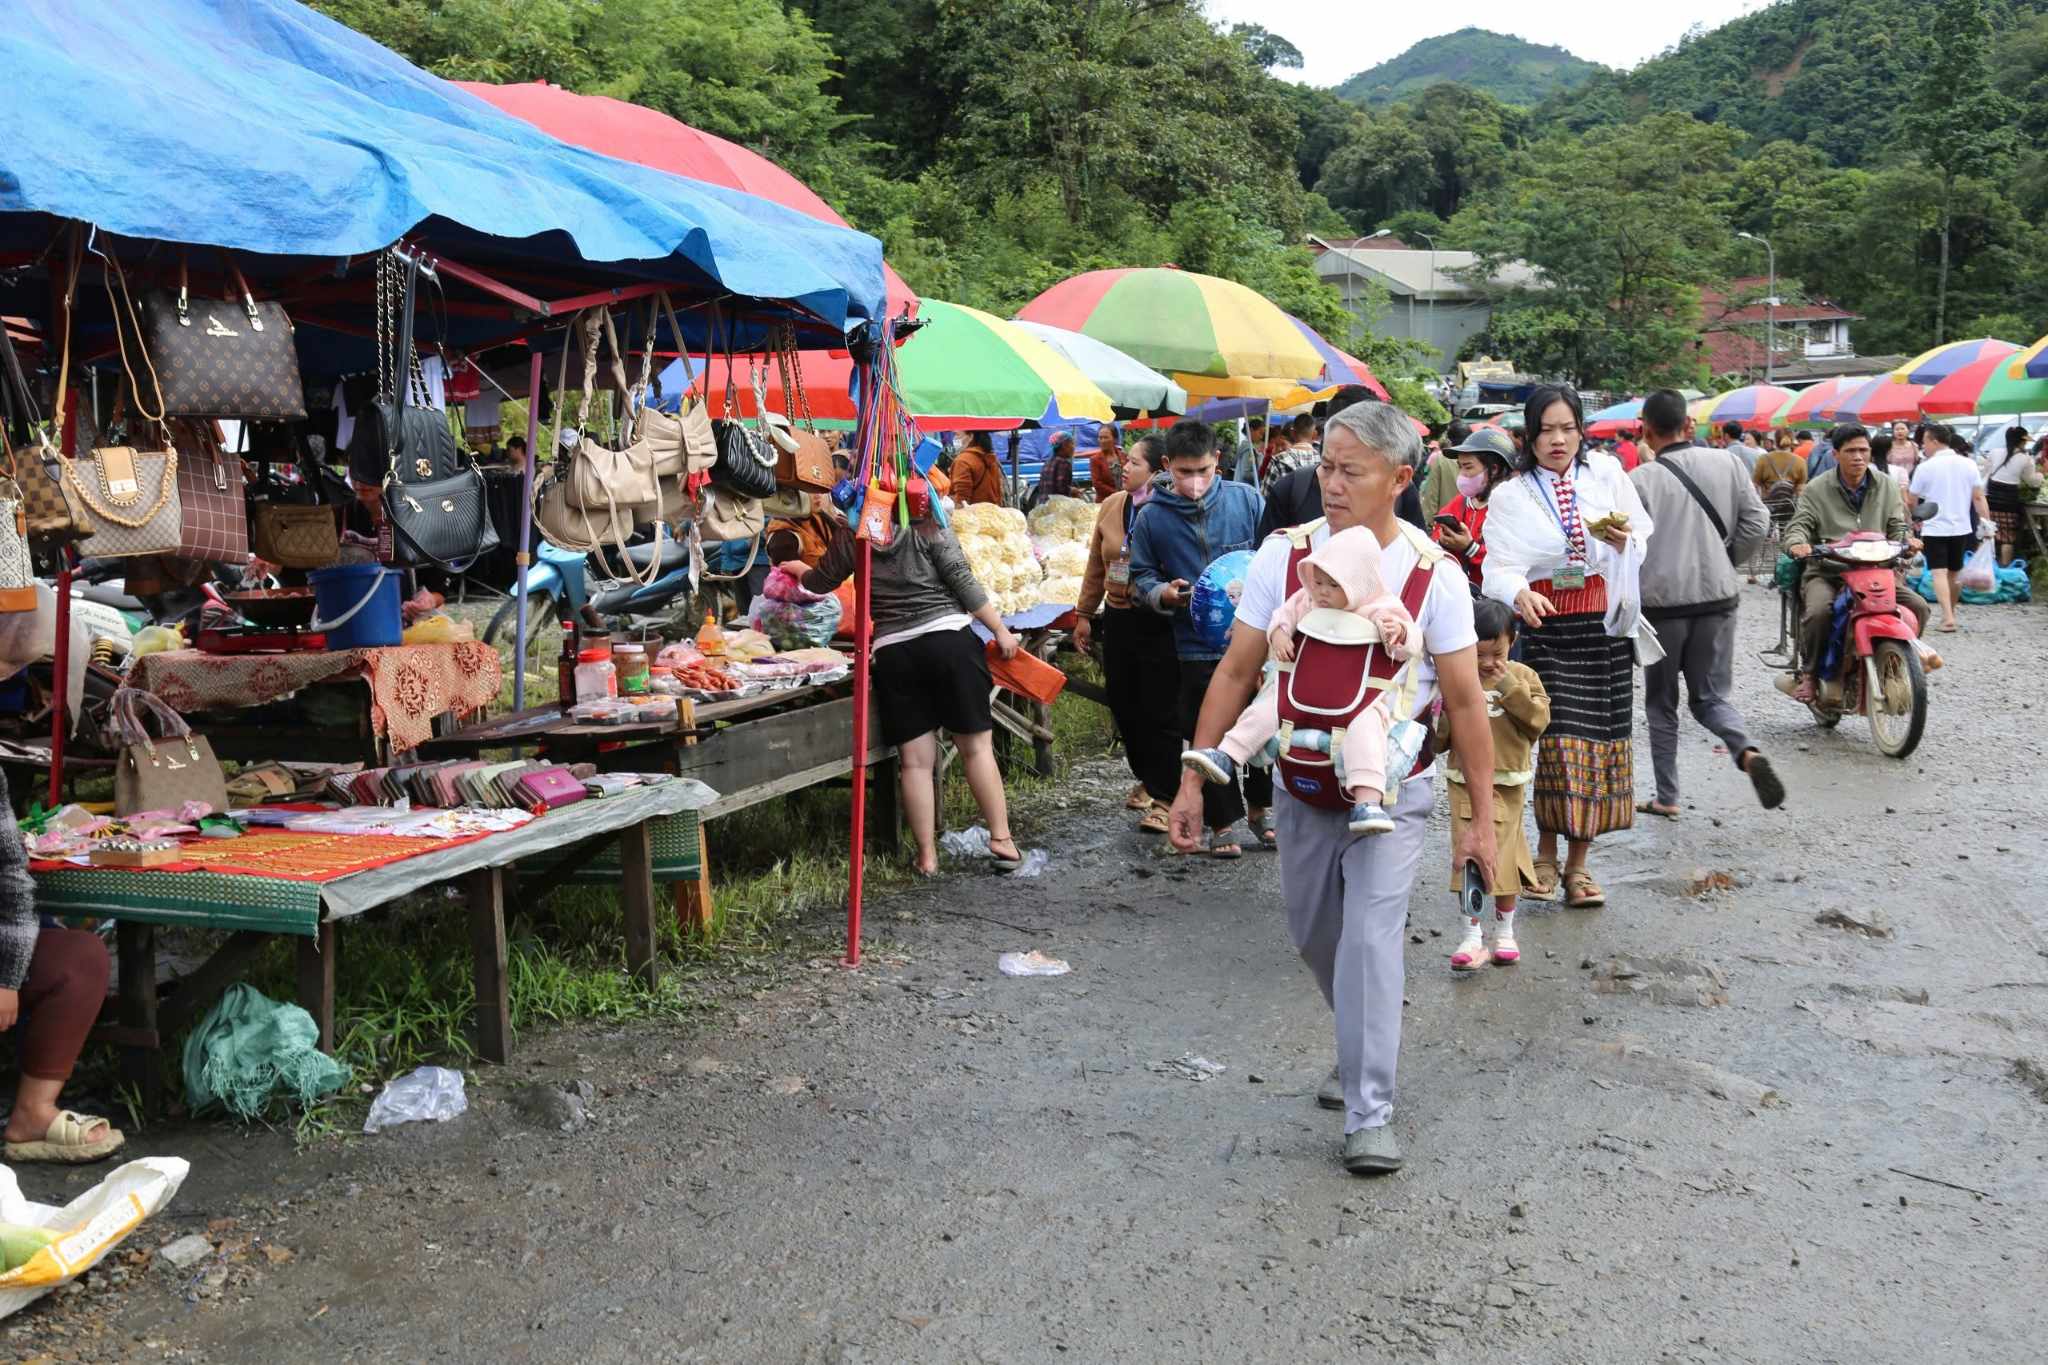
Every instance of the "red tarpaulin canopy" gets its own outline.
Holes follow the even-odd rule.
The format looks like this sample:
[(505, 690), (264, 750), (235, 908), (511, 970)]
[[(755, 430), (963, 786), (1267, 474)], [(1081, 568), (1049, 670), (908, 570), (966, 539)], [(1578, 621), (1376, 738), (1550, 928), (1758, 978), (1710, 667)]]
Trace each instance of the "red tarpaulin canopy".
[[(750, 193), (837, 226), (851, 226), (811, 189), (775, 163), (734, 142), (694, 128), (661, 112), (608, 97), (577, 94), (543, 82), (502, 85), (479, 82), (455, 82), (459, 87), (564, 142), (669, 173)], [(889, 316), (915, 311), (918, 299), (905, 282), (885, 264)]]

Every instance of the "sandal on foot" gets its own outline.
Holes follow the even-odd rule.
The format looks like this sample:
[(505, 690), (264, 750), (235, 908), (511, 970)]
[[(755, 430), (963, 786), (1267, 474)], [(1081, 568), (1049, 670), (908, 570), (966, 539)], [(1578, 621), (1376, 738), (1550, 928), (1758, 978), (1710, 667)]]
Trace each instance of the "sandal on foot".
[(1271, 812), (1254, 817), (1248, 816), (1246, 822), (1262, 848), (1269, 850), (1277, 849), (1277, 831)]
[(1605, 903), (1604, 891), (1589, 873), (1582, 868), (1569, 871), (1564, 874), (1567, 908), (1578, 909), (1602, 908)]
[(1454, 971), (1465, 972), (1481, 969), (1486, 965), (1483, 937), (1477, 929), (1470, 931), (1450, 957), (1450, 966)]
[[(5, 1142), (4, 1148), (5, 1159), (10, 1162), (38, 1161), (65, 1164), (82, 1164), (104, 1160), (125, 1144), (125, 1136), (102, 1117), (65, 1110), (59, 1112), (41, 1140), (24, 1142)], [(96, 1139), (88, 1139), (85, 1135), (98, 1125), (105, 1125), (105, 1131)]]
[[(1013, 838), (1006, 837), (1000, 840), (990, 839), (988, 857), (992, 866), (998, 870), (1008, 872), (1017, 870), (1023, 866), (1024, 859)], [(1007, 844), (1011, 852), (1007, 854), (998, 853), (997, 844)]]
[(1137, 827), (1142, 832), (1165, 834), (1170, 833), (1170, 807), (1163, 803), (1151, 802), (1143, 817), (1139, 821)]
[(1491, 961), (1496, 965), (1513, 965), (1519, 961), (1519, 950), (1515, 939), (1510, 934), (1499, 934), (1496, 938), (1491, 951)]
[(1560, 873), (1558, 864), (1552, 859), (1537, 859), (1533, 865), (1535, 882), (1524, 890), (1523, 898), (1540, 901), (1557, 901), (1560, 893)]
[(1635, 808), (1636, 812), (1675, 821), (1679, 818), (1680, 812), (1676, 806), (1665, 807), (1652, 800), (1637, 802)]
[(1126, 808), (1135, 811), (1144, 811), (1152, 804), (1152, 800), (1144, 784), (1141, 782), (1134, 785), (1127, 797), (1125, 804)]
[(1242, 857), (1243, 848), (1230, 837), (1218, 842), (1212, 842), (1208, 850), (1209, 857), (1221, 860), (1234, 860)]

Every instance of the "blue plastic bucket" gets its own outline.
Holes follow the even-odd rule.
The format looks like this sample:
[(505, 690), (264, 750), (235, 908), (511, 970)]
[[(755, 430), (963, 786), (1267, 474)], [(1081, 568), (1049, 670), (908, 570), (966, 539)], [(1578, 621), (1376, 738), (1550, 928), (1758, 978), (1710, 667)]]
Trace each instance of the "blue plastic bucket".
[(310, 629), (326, 633), (328, 650), (397, 646), (401, 643), (402, 629), (399, 574), (377, 564), (348, 564), (313, 570), (307, 575), (316, 597), (317, 615)]

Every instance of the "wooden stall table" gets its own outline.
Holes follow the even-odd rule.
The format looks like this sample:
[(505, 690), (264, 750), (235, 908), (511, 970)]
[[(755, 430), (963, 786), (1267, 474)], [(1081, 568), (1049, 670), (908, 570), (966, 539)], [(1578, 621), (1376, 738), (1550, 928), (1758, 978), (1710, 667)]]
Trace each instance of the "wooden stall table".
[[(498, 749), (533, 749), (556, 763), (592, 762), (609, 771), (663, 771), (699, 780), (719, 794), (698, 813), (703, 823), (811, 787), (851, 776), (852, 693), (850, 681), (841, 680), (720, 701), (681, 701), (675, 725), (600, 726), (576, 722), (555, 705), (531, 708), (469, 726), (426, 743), (422, 753), (430, 758), (467, 756)], [(874, 775), (874, 815), (870, 823), (883, 850), (895, 852), (900, 832), (894, 749), (872, 738), (865, 765)], [(707, 928), (712, 914), (709, 872), (678, 891), (678, 909), (688, 923)]]
[[(110, 918), (116, 921), (119, 966), (118, 1021), (94, 1036), (122, 1047), (124, 1077), (153, 1091), (155, 1071), (147, 1054), (196, 1018), (274, 935), (297, 942), (298, 1001), (315, 1018), (323, 1051), (333, 1046), (336, 930), (340, 924), (419, 891), (455, 883), (465, 887), (475, 960), (479, 1054), (493, 1063), (508, 1060), (510, 1030), (505, 919), (508, 877), (515, 867), (538, 880), (520, 885), (520, 899), (529, 901), (584, 872), (591, 859), (616, 844), (616, 865), (596, 870), (606, 883), (620, 886), (627, 967), (646, 986), (658, 979), (654, 921), (656, 857), (650, 830), (659, 822), (702, 812), (718, 795), (699, 781), (677, 780), (578, 803), (546, 813), (514, 829), (462, 840), (383, 838), (384, 845), (426, 845), (425, 849), (383, 850), (390, 860), (361, 867), (373, 851), (347, 835), (330, 845), (283, 846), (258, 831), (237, 840), (194, 844), (189, 870), (92, 868), (60, 863), (32, 863), (38, 911), (67, 919)], [(155, 929), (175, 925), (231, 932), (227, 941), (160, 1000), (156, 980)], [(275, 858), (276, 872), (253, 870)]]
[(480, 641), (316, 652), (219, 655), (188, 649), (145, 655), (132, 665), (128, 684), (153, 693), (183, 715), (262, 707), (317, 687), (332, 687), (347, 700), (351, 723), (341, 730), (321, 728), (303, 719), (205, 723), (198, 726), (224, 759), (271, 759), (277, 755), (280, 723), (294, 726), (293, 756), (306, 759), (362, 760), (374, 767), (387, 762), (390, 754), (412, 751), (434, 734), (437, 719), (478, 713), (497, 699), (502, 672), (496, 649)]

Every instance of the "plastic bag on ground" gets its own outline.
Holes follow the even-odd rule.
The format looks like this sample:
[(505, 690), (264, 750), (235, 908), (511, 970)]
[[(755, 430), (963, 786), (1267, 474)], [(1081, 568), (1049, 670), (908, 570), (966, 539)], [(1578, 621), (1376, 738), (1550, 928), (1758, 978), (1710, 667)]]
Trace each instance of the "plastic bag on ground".
[(97, 1263), (141, 1222), (169, 1203), (189, 1171), (189, 1162), (172, 1156), (137, 1159), (113, 1169), (103, 1180), (61, 1208), (31, 1201), (22, 1196), (14, 1170), (0, 1165), (0, 1221), (57, 1231), (61, 1235), (17, 1268), (0, 1275), (0, 1317), (11, 1315), (51, 1290), (75, 1278)]
[[(940, 853), (953, 857), (969, 859), (987, 859), (990, 855), (989, 833), (985, 826), (977, 824), (965, 830), (943, 832), (937, 840)], [(1022, 865), (1008, 875), (1030, 878), (1040, 876), (1049, 865), (1049, 854), (1043, 849), (1023, 850)]]
[(420, 1067), (404, 1076), (392, 1079), (374, 1101), (365, 1122), (364, 1133), (373, 1134), (385, 1128), (416, 1121), (442, 1121), (464, 1113), (467, 1105), (462, 1072), (430, 1065)]
[(300, 1006), (272, 1001), (250, 986), (240, 983), (231, 987), (188, 1038), (183, 1057), (188, 1106), (195, 1115), (220, 1104), (244, 1120), (259, 1116), (277, 1092), (306, 1106), (338, 1089), (348, 1079), (349, 1069), (317, 1049), (318, 1029), (310, 1014)]
[(1027, 952), (1009, 952), (999, 955), (998, 968), (1003, 975), (1014, 977), (1046, 977), (1064, 975), (1071, 970), (1070, 964), (1064, 960), (1050, 957), (1034, 949)]

